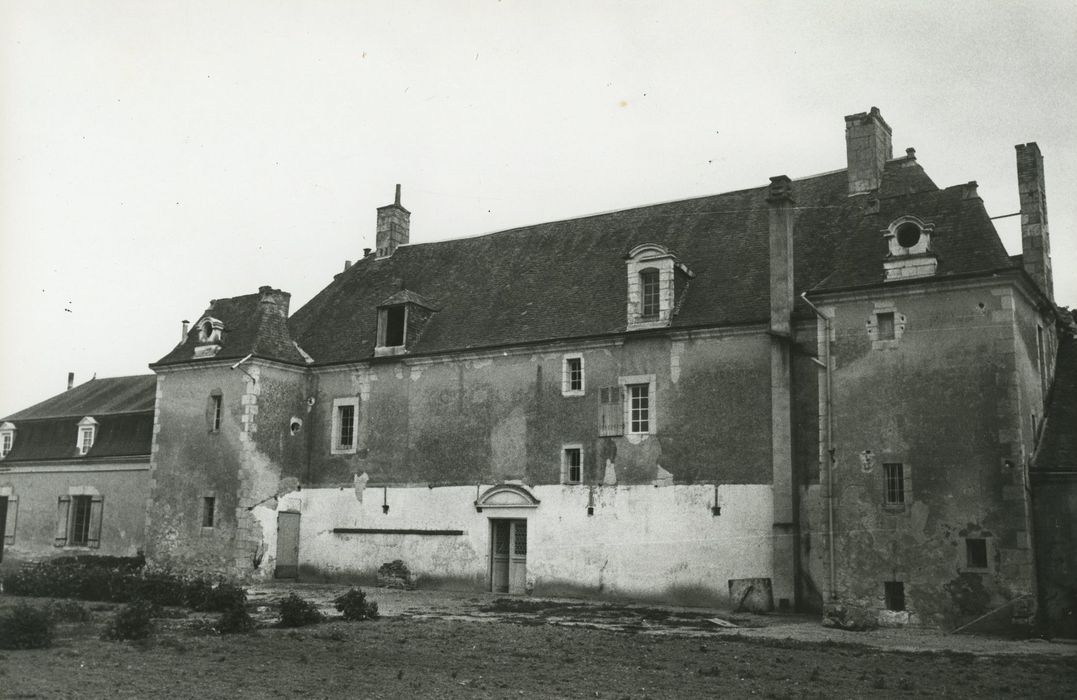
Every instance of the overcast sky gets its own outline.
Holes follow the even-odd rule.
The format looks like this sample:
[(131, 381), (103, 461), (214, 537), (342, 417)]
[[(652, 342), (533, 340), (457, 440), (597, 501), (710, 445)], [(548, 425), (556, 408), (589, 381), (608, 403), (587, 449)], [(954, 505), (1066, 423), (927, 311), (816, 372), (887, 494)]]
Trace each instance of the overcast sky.
[[(211, 299), (255, 292), (264, 283), (290, 291), (295, 311), (374, 241), (375, 207), (391, 202), (394, 183), (402, 183), (413, 243), (484, 233), (521, 225), (767, 184), (770, 175), (803, 176), (845, 167), (843, 116), (878, 106), (893, 129), (895, 155), (910, 147), (940, 187), (976, 180), (991, 216), (1019, 210), (1013, 145), (1036, 140), (1044, 153), (1057, 300), (1077, 306), (1077, 138), (1077, 7), (1072, 1), (823, 3), (471, 1), (229, 0), (194, 2), (0, 0), (0, 417), (63, 391), (67, 379), (144, 373), (179, 340), (181, 319), (196, 320)], [(997, 222), (1010, 254), (1021, 252), (1017, 217)]]

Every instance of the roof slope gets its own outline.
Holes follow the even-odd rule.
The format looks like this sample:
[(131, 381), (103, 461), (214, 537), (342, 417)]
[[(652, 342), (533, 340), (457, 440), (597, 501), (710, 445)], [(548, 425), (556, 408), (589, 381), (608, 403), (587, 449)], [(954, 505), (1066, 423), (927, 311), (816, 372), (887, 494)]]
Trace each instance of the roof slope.
[(111, 414), (154, 411), (157, 378), (151, 374), (110, 378), (93, 379), (58, 395), (8, 416), (1, 420), (15, 422), (35, 419), (68, 417), (81, 418), (87, 416), (97, 417)]
[(1077, 338), (1070, 332), (1061, 335), (1050, 404), (1046, 412), (1043, 435), (1033, 463), (1033, 470), (1077, 472)]
[[(15, 425), (16, 431), (12, 449), (4, 459), (3, 464), (21, 461), (56, 460), (148, 456), (151, 450), (157, 378), (151, 374), (92, 380), (3, 419)], [(77, 445), (79, 420), (88, 416), (98, 422), (95, 442), (86, 456), (79, 455)]]
[[(293, 343), (287, 324), (289, 294), (267, 287), (261, 287), (259, 293), (213, 300), (202, 316), (214, 318), (224, 323), (223, 341), (219, 350), (211, 359), (240, 359), (250, 354), (266, 359), (289, 363), (304, 364), (304, 359)], [(153, 367), (195, 360), (195, 349), (202, 344), (199, 339), (199, 330), (197, 322), (189, 331), (185, 340), (150, 367)]]
[[(367, 257), (354, 264), (290, 318), (291, 336), (320, 364), (369, 359), (374, 353), (378, 305), (403, 290), (437, 302), (440, 310), (433, 314), (410, 353), (419, 354), (617, 333), (626, 330), (626, 253), (639, 243), (658, 243), (672, 250), (695, 274), (671, 328), (764, 322), (769, 316), (769, 260), (768, 187), (764, 187), (524, 227), (478, 237), (399, 247), (390, 258)], [(1013, 266), (978, 198), (964, 198), (964, 187), (939, 190), (911, 156), (887, 162), (878, 213), (866, 212), (868, 196), (848, 197), (845, 169), (794, 181), (791, 190), (797, 206), (794, 236), (795, 291), (882, 283), (886, 244), (881, 231), (898, 215), (912, 213), (936, 225), (932, 242), (939, 255), (939, 276)]]

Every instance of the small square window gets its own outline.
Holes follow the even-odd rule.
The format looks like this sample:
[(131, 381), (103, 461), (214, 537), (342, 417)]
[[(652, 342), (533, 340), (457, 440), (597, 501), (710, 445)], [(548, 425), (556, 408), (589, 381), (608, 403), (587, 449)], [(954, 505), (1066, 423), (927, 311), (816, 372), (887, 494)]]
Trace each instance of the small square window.
[(202, 507), (201, 526), (205, 528), (211, 528), (215, 526), (215, 497), (208, 496), (202, 498)]
[(877, 327), (877, 340), (895, 340), (895, 314), (892, 312), (876, 313)]
[(987, 540), (983, 538), (966, 538), (966, 566), (970, 569), (984, 569), (988, 568), (987, 544)]
[(578, 484), (582, 482), (582, 448), (577, 446), (564, 447), (562, 454), (562, 475), (563, 483), (570, 484)]
[(358, 398), (353, 398), (335, 399), (333, 403), (332, 428), (332, 438), (331, 453), (336, 454), (355, 453), (357, 449), (358, 413)]
[(884, 581), (884, 590), (885, 604), (887, 609), (893, 611), (902, 611), (906, 610), (904, 583), (900, 581)]

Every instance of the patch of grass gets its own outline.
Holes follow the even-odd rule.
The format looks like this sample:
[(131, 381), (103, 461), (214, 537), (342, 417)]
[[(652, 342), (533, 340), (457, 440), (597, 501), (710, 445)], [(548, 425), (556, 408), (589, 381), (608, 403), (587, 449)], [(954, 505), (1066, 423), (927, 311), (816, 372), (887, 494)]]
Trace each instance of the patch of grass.
[(80, 623), (89, 621), (92, 617), (90, 611), (84, 606), (76, 601), (68, 599), (52, 600), (48, 606), (48, 613), (54, 622), (61, 624), (68, 623)]

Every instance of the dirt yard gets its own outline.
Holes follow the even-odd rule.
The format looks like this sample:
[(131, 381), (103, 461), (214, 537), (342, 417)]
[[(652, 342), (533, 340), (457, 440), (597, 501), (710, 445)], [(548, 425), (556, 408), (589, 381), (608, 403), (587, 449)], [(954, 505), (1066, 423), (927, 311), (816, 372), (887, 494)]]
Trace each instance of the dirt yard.
[[(776, 698), (943, 697), (1010, 697), (1071, 698), (1077, 694), (1077, 646), (1042, 642), (1014, 642), (901, 631), (838, 633), (803, 618), (717, 615), (712, 611), (367, 589), (383, 610), (382, 620), (353, 623), (334, 621), (295, 630), (274, 628), (273, 603), (292, 589), (325, 607), (339, 587), (263, 587), (252, 590), (250, 608), (263, 626), (251, 635), (221, 636), (212, 631), (213, 616), (176, 611), (173, 618), (157, 620), (158, 631), (148, 644), (102, 642), (99, 637), (115, 605), (87, 603), (92, 621), (60, 625), (52, 649), (0, 652), (0, 698), (257, 698), (274, 697), (587, 698), (758, 697)], [(21, 599), (0, 595), (0, 609)], [(900, 648), (929, 649), (911, 653)]]

